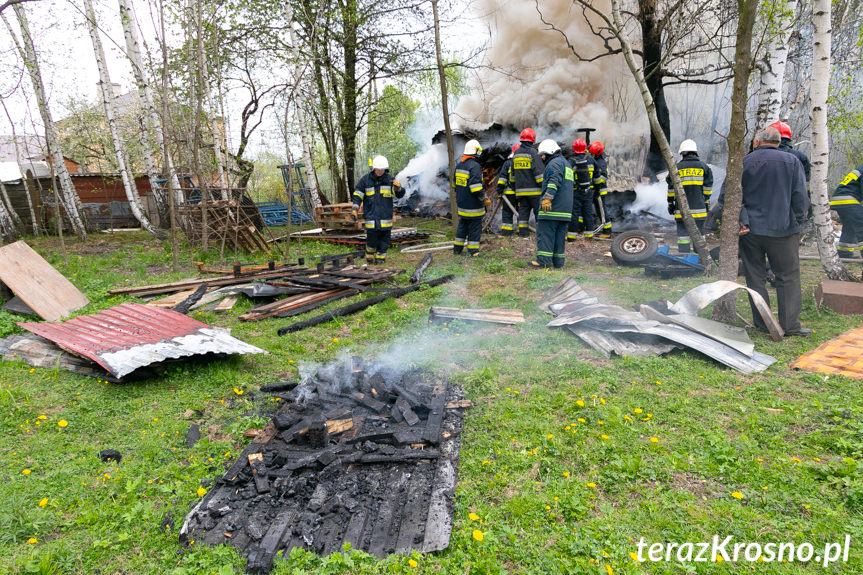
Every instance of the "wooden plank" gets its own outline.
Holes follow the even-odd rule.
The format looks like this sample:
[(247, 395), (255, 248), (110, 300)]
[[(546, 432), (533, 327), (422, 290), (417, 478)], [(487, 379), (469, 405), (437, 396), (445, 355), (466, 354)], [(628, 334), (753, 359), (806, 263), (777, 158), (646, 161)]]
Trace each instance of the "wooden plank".
[(24, 240), (0, 247), (0, 280), (45, 321), (55, 321), (67, 316), (89, 303), (87, 297), (28, 245)]
[(371, 536), (367, 552), (380, 558), (384, 558), (391, 552), (388, 548), (390, 533), (396, 511), (402, 507), (404, 502), (404, 496), (399, 494), (407, 480), (406, 474), (400, 465), (392, 470), (391, 480), (387, 484), (387, 489), (390, 495), (380, 502), (377, 515), (373, 524)]
[(509, 324), (524, 323), (525, 319), (522, 310), (490, 309), (465, 309), (434, 306), (430, 309), (429, 316), (430, 321), (436, 321), (458, 319), (468, 321), (477, 321), (493, 323)]
[(352, 549), (360, 549), (362, 542), (362, 536), (368, 515), (368, 511), (362, 507), (358, 512), (354, 513), (349, 520), (347, 528), (343, 537), (343, 542), (350, 544)]
[(395, 554), (407, 554), (412, 550), (421, 548), (424, 537), (425, 526), (428, 516), (427, 507), (430, 494), (430, 480), (434, 477), (435, 471), (431, 464), (427, 462), (419, 462), (411, 473), (412, 477), (407, 496), (405, 505), (401, 513), (402, 518), (399, 533), (395, 545)]
[(326, 422), (327, 432), (332, 435), (341, 433), (353, 428), (353, 418), (345, 418), (345, 419), (331, 420)]
[(266, 466), (263, 461), (263, 457), (261, 453), (256, 453), (248, 455), (248, 460), (253, 472), (253, 477), (256, 489), (259, 494), (268, 493), (270, 488), (268, 478), (268, 471)]
[(293, 512), (289, 510), (280, 513), (273, 522), (261, 542), (255, 554), (254, 558), (250, 555), (248, 567), (251, 572), (270, 572), (273, 560), (293, 518)]
[(435, 387), (432, 401), (430, 407), (430, 411), (428, 415), (426, 428), (423, 434), (423, 440), (436, 444), (440, 442), (440, 430), (445, 410), (446, 396), (446, 385), (438, 383)]
[(229, 295), (222, 299), (214, 308), (214, 312), (226, 312), (231, 310), (239, 299), (238, 293), (233, 295)]
[(172, 308), (186, 299), (193, 294), (195, 290), (183, 290), (185, 291), (176, 292), (160, 299), (147, 302), (147, 305), (163, 308)]

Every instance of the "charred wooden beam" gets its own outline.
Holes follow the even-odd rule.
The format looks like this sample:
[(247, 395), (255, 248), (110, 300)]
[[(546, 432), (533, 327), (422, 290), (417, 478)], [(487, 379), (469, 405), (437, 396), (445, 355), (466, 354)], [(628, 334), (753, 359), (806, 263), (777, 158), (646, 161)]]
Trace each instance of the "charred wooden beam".
[(415, 269), (409, 280), (411, 284), (417, 283), (428, 268), (431, 264), (433, 260), (432, 254), (426, 254), (419, 263)]

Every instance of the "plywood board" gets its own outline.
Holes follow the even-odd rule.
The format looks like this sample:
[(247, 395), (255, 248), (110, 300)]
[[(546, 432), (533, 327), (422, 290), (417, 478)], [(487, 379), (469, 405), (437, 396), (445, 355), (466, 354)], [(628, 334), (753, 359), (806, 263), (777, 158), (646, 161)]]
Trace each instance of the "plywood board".
[(44, 320), (55, 321), (67, 316), (90, 302), (77, 288), (23, 241), (19, 241), (0, 248), (0, 280), (4, 283), (20, 298)]

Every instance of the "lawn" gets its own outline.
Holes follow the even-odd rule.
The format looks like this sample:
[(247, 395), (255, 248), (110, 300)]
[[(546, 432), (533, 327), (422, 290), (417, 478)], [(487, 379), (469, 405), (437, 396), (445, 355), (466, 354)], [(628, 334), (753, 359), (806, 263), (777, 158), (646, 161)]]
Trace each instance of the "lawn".
[[(860, 536), (863, 531), (863, 394), (856, 380), (790, 370), (787, 365), (801, 353), (861, 323), (861, 318), (816, 310), (812, 293), (822, 275), (818, 262), (803, 261), (803, 323), (817, 333), (776, 343), (753, 331), (755, 348), (780, 360), (767, 372), (746, 377), (691, 351), (643, 359), (605, 359), (562, 330), (550, 330), (535, 301), (567, 274), (602, 301), (626, 306), (656, 298), (676, 299), (703, 278), (661, 280), (641, 277), (641, 270), (615, 267), (608, 258), (581, 258), (559, 271), (533, 270), (526, 265), (529, 242), (490, 238), (480, 259), (438, 251), (427, 277), (456, 273), (455, 282), (386, 302), (352, 316), (280, 338), (275, 330), (303, 317), (244, 323), (235, 318), (253, 304), (242, 297), (232, 314), (192, 313), (196, 319), (231, 329), (236, 337), (270, 351), (269, 355), (173, 364), (156, 378), (120, 385), (15, 362), (0, 362), (0, 573), (242, 574), (245, 562), (233, 549), (178, 545), (178, 532), (185, 514), (245, 444), (242, 431), (261, 426), (276, 406), (259, 386), (297, 373), (302, 362), (328, 362), (345, 350), (368, 358), (383, 354), (437, 371), (462, 386), (476, 405), (465, 414), (454, 527), (449, 550), (431, 555), (391, 556), (383, 561), (355, 552), (322, 558), (300, 551), (277, 560), (273, 573), (571, 573), (575, 574), (700, 573), (863, 573)], [(173, 273), (167, 247), (142, 232), (93, 236), (86, 245), (68, 241), (66, 262), (55, 238), (31, 238), (27, 241), (90, 298), (92, 303), (78, 313), (92, 313), (132, 299), (106, 295), (111, 288), (172, 280), (194, 275), (193, 259), (218, 264), (218, 253), (181, 253), (181, 271)], [(733, 537), (733, 543), (811, 543), (819, 556), (828, 542), (844, 542), (845, 533), (852, 539), (847, 563), (743, 561), (691, 562), (669, 561), (636, 563), (639, 541), (686, 544)], [(528, 322), (516, 327), (427, 323), (431, 305), (521, 308)], [(307, 240), (291, 249), (291, 259), (346, 251), (344, 247)], [(407, 270), (395, 280), (403, 285), (422, 254), (403, 254), (393, 249), (387, 264)], [(204, 438), (190, 450), (184, 436), (191, 422), (200, 422)], [(0, 310), (0, 336), (17, 332), (16, 317)], [(121, 463), (102, 463), (97, 454), (108, 447), (124, 454)], [(748, 319), (749, 306), (741, 295), (737, 309)]]

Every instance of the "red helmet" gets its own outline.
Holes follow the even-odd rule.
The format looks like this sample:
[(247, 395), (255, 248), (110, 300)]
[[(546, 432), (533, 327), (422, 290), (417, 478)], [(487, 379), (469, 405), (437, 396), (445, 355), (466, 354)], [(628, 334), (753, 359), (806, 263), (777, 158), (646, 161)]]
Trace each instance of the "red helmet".
[(584, 153), (587, 149), (587, 145), (585, 140), (579, 138), (574, 141), (572, 147), (574, 153), (579, 154)]
[(604, 147), (601, 141), (596, 141), (591, 143), (589, 147), (589, 151), (593, 154), (597, 156), (602, 155), (604, 151)]
[(520, 140), (523, 141), (536, 142), (536, 135), (534, 130), (530, 128), (525, 128), (520, 135)]
[(511, 153), (515, 154), (514, 153), (520, 148), (520, 143), (517, 143), (512, 146)]
[(782, 138), (792, 139), (792, 133), (789, 125), (782, 121), (778, 121), (768, 126), (778, 130)]

